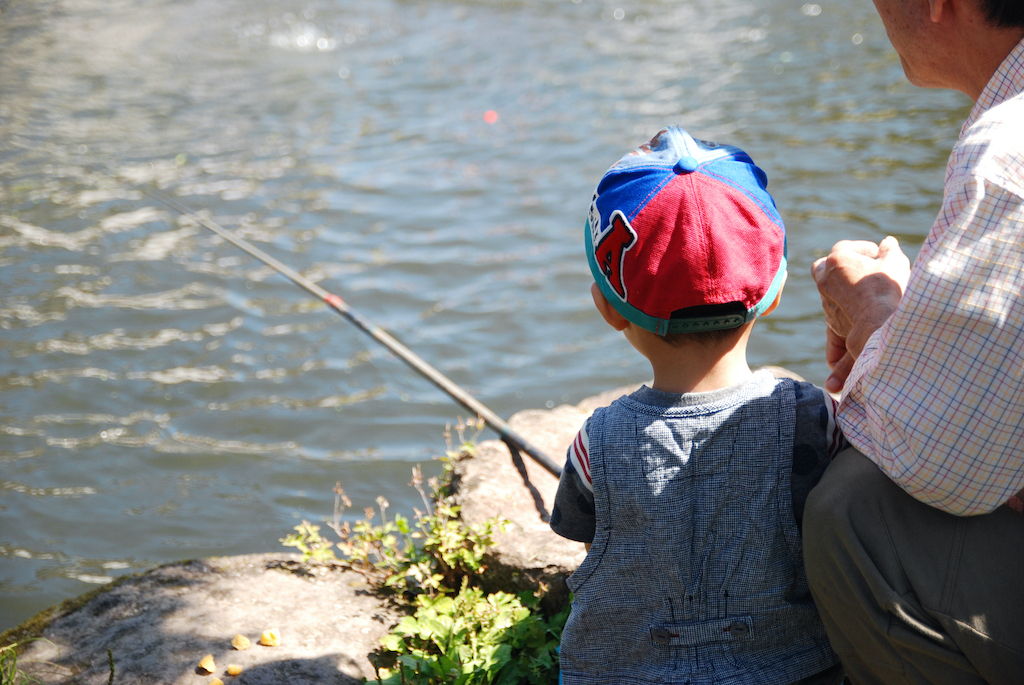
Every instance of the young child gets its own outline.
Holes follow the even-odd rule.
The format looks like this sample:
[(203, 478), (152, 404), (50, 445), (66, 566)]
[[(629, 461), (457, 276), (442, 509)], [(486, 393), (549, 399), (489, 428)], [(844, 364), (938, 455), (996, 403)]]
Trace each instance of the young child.
[(692, 685), (838, 683), (843, 676), (811, 597), (804, 572), (799, 528), (806, 497), (843, 441), (834, 421), (834, 400), (813, 385), (749, 370), (745, 350), (755, 317), (767, 315), (778, 305), (787, 272), (785, 233), (762, 170), (739, 148), (696, 140), (675, 126), (621, 159), (605, 174), (592, 200), (586, 232), (587, 257), (595, 280), (591, 293), (601, 316), (652, 363), (654, 383), (593, 413), (571, 446), (551, 516), (551, 527), (562, 536), (588, 544), (588, 556), (568, 581), (575, 600), (561, 639), (561, 671), (564, 685), (688, 683)]

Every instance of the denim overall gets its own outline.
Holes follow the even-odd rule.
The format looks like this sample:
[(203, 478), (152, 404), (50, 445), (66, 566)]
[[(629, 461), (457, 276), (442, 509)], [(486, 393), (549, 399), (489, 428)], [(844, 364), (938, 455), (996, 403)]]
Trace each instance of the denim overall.
[(837, 663), (812, 600), (803, 568), (801, 543), (792, 511), (790, 484), (795, 414), (794, 382), (759, 372), (741, 391), (709, 404), (656, 407), (625, 396), (595, 413), (589, 428), (589, 458), (595, 496), (597, 531), (589, 555), (567, 582), (575, 597), (562, 637), (560, 659), (564, 685), (637, 683), (740, 684), (791, 683), (824, 670)]

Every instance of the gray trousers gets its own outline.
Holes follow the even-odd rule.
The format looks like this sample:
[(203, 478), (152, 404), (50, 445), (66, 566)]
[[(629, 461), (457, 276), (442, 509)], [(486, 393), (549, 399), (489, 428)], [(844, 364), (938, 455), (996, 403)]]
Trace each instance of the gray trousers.
[(807, 500), (803, 522), (803, 542), (808, 580), (831, 642), (855, 685), (1024, 683), (1024, 516), (1004, 506), (986, 516), (956, 517), (914, 500), (858, 451), (852, 448), (839, 453)]

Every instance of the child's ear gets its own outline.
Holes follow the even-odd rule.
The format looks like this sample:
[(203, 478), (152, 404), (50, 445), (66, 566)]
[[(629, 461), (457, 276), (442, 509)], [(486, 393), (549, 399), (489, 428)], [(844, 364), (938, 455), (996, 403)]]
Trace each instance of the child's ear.
[(766, 309), (762, 316), (765, 316), (769, 314), (780, 304), (783, 290), (787, 279), (788, 279), (788, 271), (784, 274), (782, 283), (780, 286), (776, 297), (772, 304)]
[(617, 331), (622, 331), (630, 325), (629, 321), (622, 316), (607, 300), (597, 284), (593, 283), (591, 287), (591, 293), (596, 307), (606, 322)]

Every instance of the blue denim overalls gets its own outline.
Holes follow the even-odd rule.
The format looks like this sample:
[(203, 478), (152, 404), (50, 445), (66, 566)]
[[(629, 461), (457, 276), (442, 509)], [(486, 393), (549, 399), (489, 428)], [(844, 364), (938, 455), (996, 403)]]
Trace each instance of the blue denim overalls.
[(656, 406), (625, 397), (596, 412), (589, 425), (589, 456), (595, 496), (597, 531), (589, 555), (568, 581), (575, 598), (561, 641), (561, 669), (564, 685), (689, 683), (699, 685), (791, 683), (824, 670), (837, 663), (812, 600), (803, 568), (801, 543), (792, 511), (790, 483), (795, 415), (794, 383), (760, 371), (741, 391), (711, 404)]

